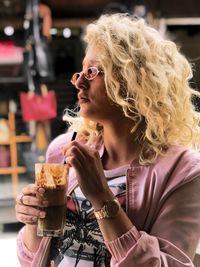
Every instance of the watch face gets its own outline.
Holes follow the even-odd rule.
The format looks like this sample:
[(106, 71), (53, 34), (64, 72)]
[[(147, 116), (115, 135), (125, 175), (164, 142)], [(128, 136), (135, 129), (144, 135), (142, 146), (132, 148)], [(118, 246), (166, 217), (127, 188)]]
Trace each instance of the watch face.
[(117, 214), (119, 210), (119, 204), (117, 200), (115, 199), (111, 201), (107, 201), (105, 206), (105, 210), (108, 217), (115, 217)]

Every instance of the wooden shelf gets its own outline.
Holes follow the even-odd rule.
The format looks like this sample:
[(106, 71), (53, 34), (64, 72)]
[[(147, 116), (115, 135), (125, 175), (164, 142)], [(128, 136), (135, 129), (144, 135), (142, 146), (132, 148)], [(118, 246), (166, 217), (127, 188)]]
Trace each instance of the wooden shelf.
[(25, 81), (23, 77), (0, 77), (0, 84), (3, 84), (7, 83), (11, 84), (18, 83), (24, 83)]
[(17, 145), (18, 143), (31, 142), (32, 140), (33, 139), (29, 136), (25, 135), (16, 135), (15, 120), (15, 115), (13, 112), (9, 112), (8, 117), (8, 121), (10, 132), (10, 137), (9, 139), (4, 141), (0, 141), (0, 145), (8, 145), (10, 149), (11, 166), (9, 167), (0, 167), (0, 175), (5, 175), (10, 174), (11, 176), (12, 181), (13, 197), (14, 198), (17, 196), (18, 192), (18, 178), (19, 174), (22, 174), (26, 172), (26, 168), (23, 166), (18, 166), (18, 162)]
[(21, 167), (19, 166), (17, 167), (8, 167), (0, 168), (0, 174), (4, 175), (7, 174), (21, 174), (26, 172), (26, 168), (22, 166)]
[(31, 142), (32, 140), (33, 139), (29, 136), (13, 136), (11, 137), (9, 138), (11, 139), (4, 141), (0, 141), (0, 145), (10, 145), (12, 143), (16, 143)]

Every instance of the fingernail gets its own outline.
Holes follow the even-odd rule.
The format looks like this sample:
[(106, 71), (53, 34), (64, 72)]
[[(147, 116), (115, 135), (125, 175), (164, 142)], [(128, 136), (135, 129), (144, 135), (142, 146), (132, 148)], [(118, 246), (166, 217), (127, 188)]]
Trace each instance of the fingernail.
[(38, 192), (42, 194), (45, 192), (45, 189), (41, 187), (39, 189), (38, 187)]
[(46, 214), (46, 213), (42, 211), (42, 212), (39, 213), (39, 217), (42, 218), (44, 218)]

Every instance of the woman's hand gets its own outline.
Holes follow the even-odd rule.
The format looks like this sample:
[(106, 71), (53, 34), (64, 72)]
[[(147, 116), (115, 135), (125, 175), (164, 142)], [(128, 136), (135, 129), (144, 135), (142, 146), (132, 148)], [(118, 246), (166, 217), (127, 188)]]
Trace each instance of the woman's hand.
[(25, 224), (36, 225), (38, 218), (44, 218), (45, 216), (45, 211), (40, 210), (39, 208), (47, 207), (48, 205), (47, 201), (42, 201), (42, 197), (44, 192), (45, 192), (44, 188), (42, 188), (34, 184), (30, 184), (25, 187), (22, 190), (21, 194), (17, 196), (16, 201), (15, 209), (16, 215), (17, 220)]
[(63, 152), (66, 158), (67, 163), (74, 167), (79, 185), (83, 193), (88, 200), (92, 203), (94, 207), (101, 207), (104, 201), (113, 197), (113, 195), (109, 188), (105, 177), (101, 160), (98, 151), (90, 148), (86, 145), (81, 144), (76, 141), (72, 141), (71, 143), (67, 145), (63, 148)]

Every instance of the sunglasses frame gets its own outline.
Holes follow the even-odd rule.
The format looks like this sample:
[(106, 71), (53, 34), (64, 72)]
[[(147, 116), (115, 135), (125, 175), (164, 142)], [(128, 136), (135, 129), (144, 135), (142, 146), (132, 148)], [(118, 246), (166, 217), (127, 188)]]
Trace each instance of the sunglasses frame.
[[(99, 67), (91, 66), (93, 67), (89, 67), (85, 70), (87, 71), (76, 72), (72, 75), (71, 80), (70, 80), (73, 85), (75, 85), (77, 81), (83, 73), (84, 78), (88, 80), (89, 81), (93, 80), (94, 79), (100, 74), (102, 73), (103, 75), (104, 71), (99, 69), (97, 68)], [(87, 75), (89, 69), (95, 69), (96, 73), (93, 77), (89, 78)]]

